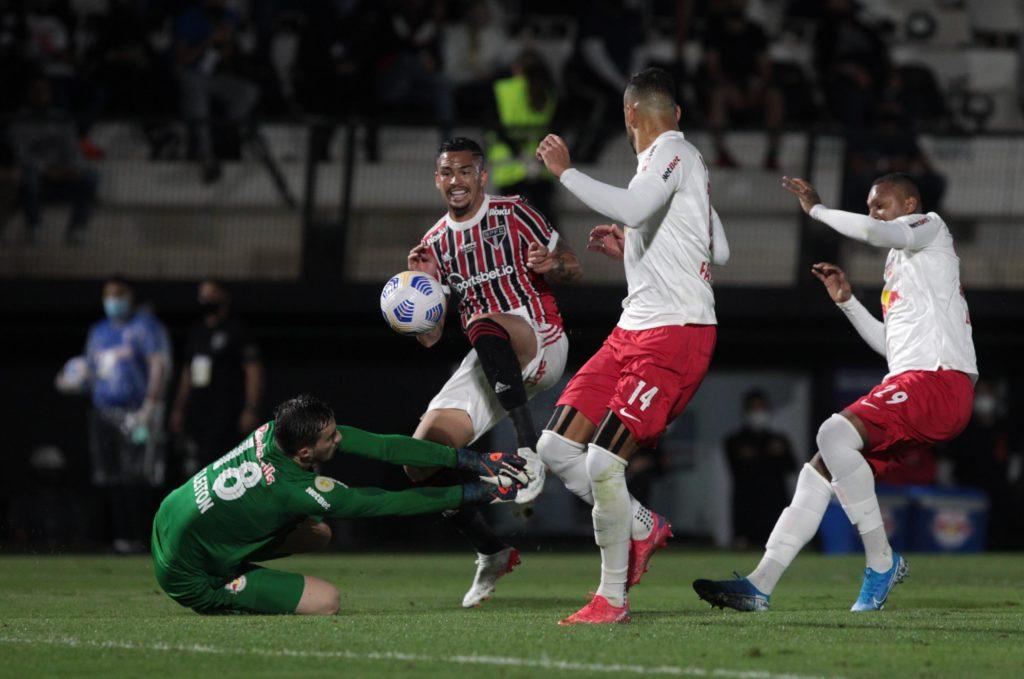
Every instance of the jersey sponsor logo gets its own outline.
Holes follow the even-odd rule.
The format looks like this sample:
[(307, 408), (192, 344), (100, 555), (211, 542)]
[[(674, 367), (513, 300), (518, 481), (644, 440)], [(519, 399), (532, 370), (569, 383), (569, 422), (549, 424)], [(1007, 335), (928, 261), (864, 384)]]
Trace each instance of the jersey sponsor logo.
[(472, 253), (476, 250), (478, 245), (475, 241), (471, 241), (464, 244), (459, 247), (459, 252), (464, 254), (468, 254)]
[(194, 499), (200, 514), (203, 514), (214, 506), (210, 496), (209, 483), (206, 474), (206, 469), (205, 467), (193, 477), (193, 485)]
[(669, 177), (674, 170), (678, 165), (681, 159), (677, 154), (669, 163), (664, 171), (661, 176), (663, 181), (667, 181)]
[(308, 486), (304, 491), (313, 498), (322, 508), (326, 510), (330, 510), (331, 506), (322, 495), (312, 488)]
[(482, 230), (483, 239), (493, 248), (498, 248), (507, 236), (507, 229), (505, 225), (499, 225)]
[(490, 208), (487, 213), (488, 216), (507, 216), (512, 214), (512, 209), (507, 207), (498, 208), (496, 207), (494, 208)]
[(316, 476), (314, 480), (314, 485), (316, 489), (323, 493), (327, 493), (333, 490), (337, 482), (333, 478), (322, 476)]
[(223, 587), (235, 596), (244, 590), (247, 584), (247, 580), (245, 575), (241, 575)]
[(881, 302), (883, 317), (885, 317), (891, 308), (901, 297), (897, 290), (883, 290), (881, 297)]
[(927, 223), (929, 221), (929, 217), (925, 216), (920, 219), (908, 225), (913, 228), (920, 226)]
[(509, 276), (515, 274), (515, 269), (511, 264), (507, 264), (497, 269), (494, 269), (465, 278), (458, 274), (449, 274), (448, 279), (449, 285), (462, 294), (471, 287), (490, 281), (496, 280), (497, 278)]

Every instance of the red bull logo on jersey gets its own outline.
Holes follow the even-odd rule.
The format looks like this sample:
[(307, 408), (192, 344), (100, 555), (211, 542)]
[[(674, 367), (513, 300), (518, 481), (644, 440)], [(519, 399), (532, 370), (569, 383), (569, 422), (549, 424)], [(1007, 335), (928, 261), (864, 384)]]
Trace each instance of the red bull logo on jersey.
[(890, 308), (901, 298), (897, 290), (883, 290), (881, 298), (883, 317), (886, 316)]

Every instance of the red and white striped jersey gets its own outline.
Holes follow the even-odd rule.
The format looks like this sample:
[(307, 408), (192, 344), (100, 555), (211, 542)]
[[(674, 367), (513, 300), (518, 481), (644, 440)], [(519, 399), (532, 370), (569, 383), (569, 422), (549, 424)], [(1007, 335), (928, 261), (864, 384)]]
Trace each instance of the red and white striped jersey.
[(421, 242), (431, 248), (438, 265), (442, 284), (446, 292), (455, 292), (459, 298), (458, 312), (464, 329), (470, 319), (481, 313), (523, 311), (541, 331), (546, 341), (550, 332), (555, 340), (564, 326), (553, 293), (544, 277), (527, 268), (528, 248), (534, 242), (554, 250), (559, 236), (543, 215), (520, 196), (485, 196), (484, 202), (476, 213), (464, 221), (456, 221), (446, 214), (426, 234)]

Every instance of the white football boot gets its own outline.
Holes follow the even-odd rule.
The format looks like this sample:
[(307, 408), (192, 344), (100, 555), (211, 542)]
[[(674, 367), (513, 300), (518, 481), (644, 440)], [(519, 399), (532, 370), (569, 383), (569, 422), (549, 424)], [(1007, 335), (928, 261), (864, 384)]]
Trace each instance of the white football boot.
[(461, 605), (465, 608), (473, 608), (492, 597), (497, 582), (500, 578), (513, 570), (520, 562), (519, 550), (514, 547), (509, 547), (492, 555), (478, 554), (477, 562), (477, 570), (471, 587), (465, 595)]

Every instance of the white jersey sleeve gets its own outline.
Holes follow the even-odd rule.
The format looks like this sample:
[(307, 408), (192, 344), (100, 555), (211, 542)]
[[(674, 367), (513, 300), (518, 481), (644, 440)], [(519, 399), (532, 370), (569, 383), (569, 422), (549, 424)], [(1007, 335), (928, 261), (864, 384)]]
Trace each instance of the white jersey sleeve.
[(712, 256), (712, 263), (719, 266), (725, 265), (728, 261), (731, 253), (723, 225), (717, 211), (711, 208), (712, 224), (712, 242), (711, 246)]
[(844, 236), (875, 246), (901, 250), (919, 250), (929, 245), (936, 237), (942, 225), (941, 220), (936, 218), (935, 213), (906, 215), (891, 221), (878, 220), (869, 216), (828, 208), (819, 204), (813, 207), (809, 214), (813, 218), (826, 224)]
[(654, 175), (649, 173), (640, 175), (625, 189), (613, 186), (594, 179), (574, 168), (570, 168), (561, 175), (560, 182), (573, 194), (593, 210), (627, 227), (637, 227), (646, 221), (653, 213), (666, 204), (671, 197), (675, 186), (666, 181), (661, 181)]
[(876, 352), (886, 358), (886, 341), (884, 324), (871, 314), (855, 296), (851, 296), (846, 302), (837, 303), (838, 307), (842, 310), (863, 340)]

